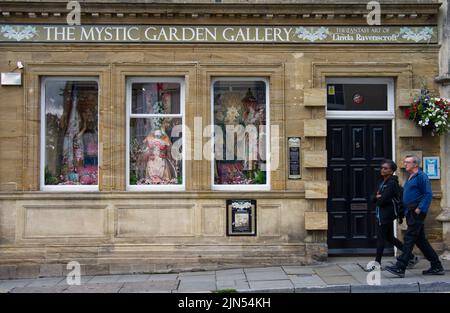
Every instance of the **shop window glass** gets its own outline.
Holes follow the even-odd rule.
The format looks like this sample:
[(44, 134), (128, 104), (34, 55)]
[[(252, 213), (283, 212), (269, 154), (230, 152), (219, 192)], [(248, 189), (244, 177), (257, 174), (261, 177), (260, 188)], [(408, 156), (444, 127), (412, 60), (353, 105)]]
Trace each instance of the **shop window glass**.
[(176, 79), (172, 81), (150, 79), (146, 81), (135, 79), (130, 82), (129, 87), (130, 107), (129, 122), (129, 145), (128, 158), (129, 164), (128, 186), (180, 186), (184, 185), (183, 175), (182, 136), (183, 117), (182, 108), (184, 97), (182, 81)]
[(213, 100), (214, 140), (214, 161), (213, 165), (214, 179), (214, 185), (268, 185), (267, 169), (266, 140), (267, 125), (266, 121), (267, 111), (267, 82), (258, 79), (252, 80), (225, 80), (218, 79), (213, 82)]
[(44, 142), (43, 161), (43, 172), (44, 176), (41, 182), (45, 186), (62, 186), (66, 185), (89, 186), (98, 186), (98, 168), (99, 162), (98, 139), (98, 83), (93, 79), (79, 79), (48, 78), (43, 80), (43, 98), (44, 121), (43, 138)]
[(327, 110), (346, 111), (384, 111), (388, 109), (387, 90), (387, 84), (358, 84), (354, 83), (344, 84), (336, 84), (327, 84)]

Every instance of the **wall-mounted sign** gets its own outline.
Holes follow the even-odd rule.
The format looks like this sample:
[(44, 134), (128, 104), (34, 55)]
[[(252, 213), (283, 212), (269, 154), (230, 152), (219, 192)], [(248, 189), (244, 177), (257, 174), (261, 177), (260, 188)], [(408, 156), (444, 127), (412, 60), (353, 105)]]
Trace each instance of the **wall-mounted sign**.
[(255, 25), (250, 26), (244, 25), (108, 25), (104, 24), (88, 25), (33, 24), (0, 24), (0, 42), (8, 42), (72, 43), (207, 43), (276, 43), (285, 44), (316, 43), (346, 43), (357, 44), (378, 43), (391, 44), (406, 43), (421, 44), (438, 43), (438, 32), (436, 26), (339, 26)]
[(2, 72), (1, 75), (1, 85), (12, 85), (19, 86), (22, 84), (21, 79), (21, 73), (7, 72)]
[(256, 236), (256, 200), (226, 200), (227, 212), (227, 236)]
[(423, 157), (423, 170), (427, 175), (430, 179), (440, 179), (440, 158), (438, 157)]
[(289, 160), (288, 162), (289, 168), (289, 172), (288, 179), (299, 179), (301, 178), (301, 174), (300, 170), (301, 168), (300, 157), (300, 137), (289, 137), (288, 140), (288, 156)]

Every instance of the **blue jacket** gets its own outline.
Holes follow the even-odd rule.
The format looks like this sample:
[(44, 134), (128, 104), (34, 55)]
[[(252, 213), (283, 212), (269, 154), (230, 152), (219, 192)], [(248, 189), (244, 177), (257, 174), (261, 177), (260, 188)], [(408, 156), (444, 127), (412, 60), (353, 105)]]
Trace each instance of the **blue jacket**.
[(431, 203), (432, 199), (432, 191), (430, 182), (428, 177), (423, 171), (419, 170), (411, 179), (406, 181), (404, 185), (403, 197), (403, 201), (405, 209), (405, 214), (412, 205), (418, 203), (417, 207), (421, 210), (422, 213), (426, 214)]

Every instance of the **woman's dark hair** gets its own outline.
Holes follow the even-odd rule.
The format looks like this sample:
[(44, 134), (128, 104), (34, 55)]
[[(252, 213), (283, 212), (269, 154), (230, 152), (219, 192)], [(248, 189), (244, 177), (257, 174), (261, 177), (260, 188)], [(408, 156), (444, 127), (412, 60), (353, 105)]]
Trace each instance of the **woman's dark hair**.
[(388, 165), (392, 171), (393, 172), (395, 172), (397, 170), (397, 166), (395, 162), (389, 159), (385, 159), (381, 162), (381, 166), (383, 164), (388, 164)]

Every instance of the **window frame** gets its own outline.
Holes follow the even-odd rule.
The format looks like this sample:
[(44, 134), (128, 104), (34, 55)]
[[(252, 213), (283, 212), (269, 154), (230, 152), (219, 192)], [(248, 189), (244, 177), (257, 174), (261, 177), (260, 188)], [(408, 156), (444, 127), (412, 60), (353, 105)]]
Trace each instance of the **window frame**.
[[(168, 76), (131, 76), (126, 78), (126, 163), (125, 187), (127, 191), (147, 192), (152, 191), (186, 191), (186, 130), (185, 107), (186, 95), (185, 90), (186, 82), (186, 77)], [(182, 124), (182, 184), (160, 185), (130, 185), (130, 145), (130, 121), (132, 117), (139, 118), (150, 118), (157, 117), (162, 116), (170, 118), (181, 118)], [(132, 114), (132, 83), (180, 83), (180, 114)]]
[[(100, 84), (99, 77), (95, 76), (43, 76), (40, 81), (40, 109), (41, 113), (40, 120), (40, 191), (56, 192), (63, 191), (67, 192), (74, 191), (72, 192), (87, 191), (99, 191), (99, 185), (101, 161), (100, 136)], [(98, 147), (97, 184), (95, 185), (45, 185), (45, 168), (46, 154), (45, 156), (46, 138), (45, 134), (46, 130), (46, 106), (45, 100), (46, 96), (46, 92), (45, 88), (48, 81), (92, 81), (97, 83), (97, 126), (99, 129), (97, 136)]]
[[(270, 154), (271, 156), (270, 143), (271, 139), (270, 134), (270, 104), (269, 79), (262, 77), (235, 76), (223, 77), (219, 76), (211, 79), (210, 96), (211, 124), (212, 124), (211, 135), (211, 160), (210, 164), (211, 176), (211, 189), (214, 191), (271, 191), (271, 173)], [(214, 169), (215, 164), (214, 137), (215, 136), (214, 129), (215, 124), (214, 119), (214, 84), (218, 81), (261, 81), (265, 83), (266, 109), (265, 107), (266, 123), (265, 127), (266, 129), (266, 184), (253, 184), (249, 185), (239, 184), (215, 184)]]
[(349, 119), (357, 117), (361, 119), (391, 119), (395, 117), (395, 110), (394, 79), (385, 77), (373, 77), (369, 78), (365, 77), (331, 77), (325, 79), (325, 87), (329, 84), (385, 84), (387, 87), (387, 110), (350, 110), (346, 111), (328, 110), (328, 103), (325, 103), (326, 109), (326, 119)]

